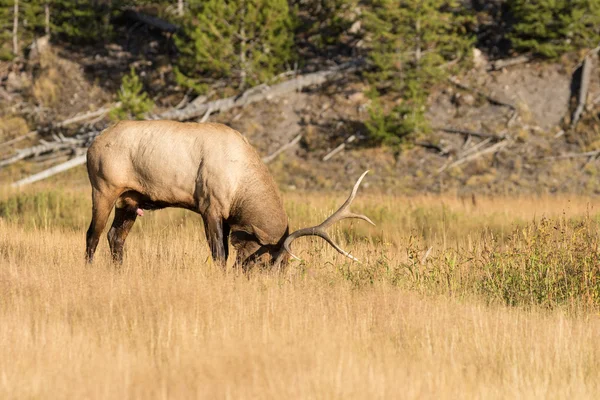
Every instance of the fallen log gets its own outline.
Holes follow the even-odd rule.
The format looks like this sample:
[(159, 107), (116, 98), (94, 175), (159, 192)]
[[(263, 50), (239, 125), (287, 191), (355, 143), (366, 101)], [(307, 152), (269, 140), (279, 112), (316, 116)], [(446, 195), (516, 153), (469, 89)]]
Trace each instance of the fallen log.
[(522, 55), (515, 57), (506, 59), (502, 59), (491, 62), (488, 69), (490, 71), (500, 70), (507, 67), (520, 64), (526, 63), (532, 60), (534, 58), (530, 55)]
[(86, 162), (86, 154), (75, 157), (66, 162), (57, 165), (51, 168), (45, 170), (13, 183), (12, 186), (15, 187), (20, 187), (42, 180), (59, 173), (83, 164)]
[(469, 155), (478, 151), (483, 148), (491, 142), (493, 140), (490, 138), (486, 138), (488, 139), (485, 139), (479, 143), (467, 148), (461, 152), (459, 158), (463, 158), (468, 156)]
[(496, 153), (509, 144), (509, 140), (507, 139), (493, 145), (489, 147), (467, 156), (459, 159), (453, 162), (454, 163), (447, 164), (441, 167), (437, 172), (440, 173), (447, 169), (457, 166), (476, 159), (484, 155), (492, 153)]
[(24, 159), (48, 152), (62, 150), (77, 147), (77, 144), (71, 141), (64, 142), (49, 142), (34, 146), (26, 149), (20, 150), (14, 155), (6, 159), (0, 161), (0, 168), (10, 165)]
[(301, 140), (303, 134), (299, 134), (291, 141), (287, 143), (271, 154), (262, 158), (262, 161), (266, 164), (270, 163), (271, 162), (276, 159), (279, 155), (295, 145)]
[(113, 109), (119, 107), (121, 104), (121, 102), (116, 102), (114, 104), (100, 108), (100, 109), (75, 116), (65, 120), (53, 126), (58, 128), (62, 127), (87, 120), (104, 115), (109, 112)]
[(315, 85), (320, 85), (324, 83), (343, 76), (348, 73), (359, 69), (365, 64), (364, 60), (360, 59), (359, 60), (339, 65), (328, 70), (316, 72), (298, 76), (294, 78), (271, 86), (263, 85), (250, 89), (240, 95), (226, 98), (204, 103), (197, 103), (194, 101), (184, 108), (179, 110), (173, 109), (156, 115), (153, 119), (162, 119), (183, 121), (201, 117), (210, 109), (212, 113), (217, 113), (226, 111), (236, 107), (241, 107), (264, 100), (274, 98)]
[(433, 129), (437, 130), (442, 131), (446, 133), (456, 134), (460, 134), (468, 136), (473, 136), (481, 138), (490, 138), (497, 141), (505, 139), (507, 137), (504, 135), (498, 135), (496, 134), (483, 132), (466, 130), (465, 129), (453, 128), (438, 127)]
[(333, 150), (327, 154), (322, 158), (322, 161), (327, 161), (332, 158), (332, 157), (345, 149), (346, 145), (346, 144), (351, 143), (356, 139), (356, 135), (352, 135), (346, 139), (343, 143), (338, 146)]

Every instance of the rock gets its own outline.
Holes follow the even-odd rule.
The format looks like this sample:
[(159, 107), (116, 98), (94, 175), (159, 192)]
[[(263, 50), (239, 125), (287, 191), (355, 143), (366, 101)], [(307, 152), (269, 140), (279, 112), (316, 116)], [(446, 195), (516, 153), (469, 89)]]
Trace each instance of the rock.
[(483, 69), (486, 68), (488, 63), (486, 58), (480, 50), (474, 47), (473, 52), (473, 58), (474, 66), (479, 69)]
[(351, 26), (348, 31), (350, 34), (354, 34), (358, 33), (361, 29), (361, 22), (360, 20), (356, 20)]
[(452, 101), (455, 105), (460, 106), (472, 106), (474, 105), (476, 100), (474, 96), (470, 94), (455, 93), (452, 98)]
[(364, 93), (362, 92), (355, 92), (347, 96), (349, 101), (353, 103), (360, 104), (366, 102), (366, 97)]
[(462, 96), (462, 103), (463, 105), (472, 106), (474, 105), (476, 100), (474, 96), (471, 94), (466, 94)]
[(19, 91), (23, 89), (25, 85), (22, 79), (22, 75), (17, 74), (15, 71), (11, 71), (10, 73), (9, 71), (5, 84), (5, 86), (8, 92), (14, 92)]
[(40, 55), (50, 51), (51, 47), (50, 46), (50, 35), (45, 35), (34, 40), (32, 44), (31, 51), (29, 55), (30, 62), (31, 61), (39, 59)]

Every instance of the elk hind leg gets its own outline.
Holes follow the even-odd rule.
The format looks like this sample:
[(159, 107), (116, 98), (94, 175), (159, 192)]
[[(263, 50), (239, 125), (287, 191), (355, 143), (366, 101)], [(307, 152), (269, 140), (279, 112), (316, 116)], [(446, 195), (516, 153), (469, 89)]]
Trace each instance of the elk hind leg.
[(101, 234), (104, 229), (117, 196), (112, 196), (108, 194), (100, 192), (98, 189), (92, 188), (92, 218), (86, 234), (86, 260), (89, 264), (92, 262), (99, 240)]
[(137, 217), (137, 207), (126, 206), (115, 208), (115, 216), (111, 227), (108, 233), (108, 240), (113, 261), (120, 264), (123, 260), (123, 252), (124, 244), (129, 232), (133, 226)]
[(211, 250), (211, 254), (214, 261), (225, 268), (228, 254), (228, 246), (225, 245), (226, 238), (224, 230), (224, 219), (215, 213), (208, 213), (203, 216), (205, 231), (208, 243)]

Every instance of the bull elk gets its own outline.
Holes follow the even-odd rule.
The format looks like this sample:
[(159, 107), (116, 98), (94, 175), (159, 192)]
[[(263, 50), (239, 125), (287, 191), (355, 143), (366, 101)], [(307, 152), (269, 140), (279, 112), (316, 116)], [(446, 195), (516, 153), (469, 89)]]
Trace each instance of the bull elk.
[(215, 262), (224, 265), (229, 253), (229, 237), (237, 252), (236, 264), (246, 270), (259, 260), (278, 266), (285, 266), (291, 254), (291, 243), (299, 237), (311, 235), (321, 237), (344, 256), (357, 260), (334, 243), (324, 229), (345, 218), (358, 218), (375, 225), (368, 217), (352, 213), (349, 208), (367, 171), (357, 181), (349, 197), (339, 209), (318, 226), (298, 230), (290, 234), (287, 216), (274, 180), (256, 151), (240, 133), (222, 124), (206, 123), (184, 123), (169, 121), (122, 121), (107, 129), (94, 140), (87, 153), (87, 168), (92, 190), (92, 218), (86, 237), (86, 260), (92, 261), (101, 234), (114, 207), (116, 213), (107, 237), (114, 262), (122, 262), (124, 242), (137, 217), (143, 216), (144, 211), (172, 207), (184, 208), (201, 214), (212, 256)]

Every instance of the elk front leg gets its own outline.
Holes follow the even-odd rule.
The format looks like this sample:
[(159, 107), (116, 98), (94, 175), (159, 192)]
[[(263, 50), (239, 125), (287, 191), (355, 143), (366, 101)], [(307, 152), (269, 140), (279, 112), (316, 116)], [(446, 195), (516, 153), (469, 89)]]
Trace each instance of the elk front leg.
[(228, 254), (228, 246), (225, 245), (225, 240), (227, 240), (224, 230), (224, 220), (219, 216), (212, 213), (208, 213), (203, 217), (206, 236), (211, 252), (212, 257), (215, 262), (225, 268)]
[(113, 261), (117, 263), (121, 264), (123, 260), (123, 252), (124, 244), (129, 232), (134, 224), (138, 214), (136, 207), (125, 206), (127, 207), (117, 208), (115, 210), (115, 216), (111, 228), (108, 233), (108, 239)]

